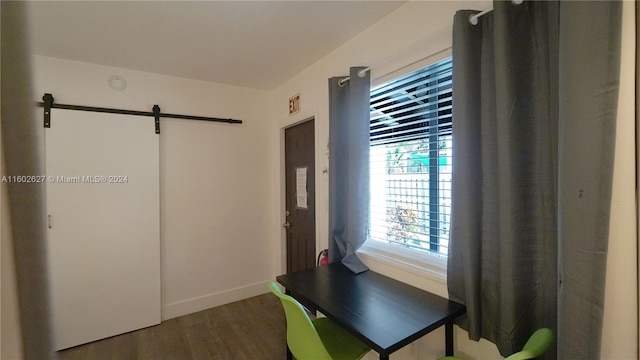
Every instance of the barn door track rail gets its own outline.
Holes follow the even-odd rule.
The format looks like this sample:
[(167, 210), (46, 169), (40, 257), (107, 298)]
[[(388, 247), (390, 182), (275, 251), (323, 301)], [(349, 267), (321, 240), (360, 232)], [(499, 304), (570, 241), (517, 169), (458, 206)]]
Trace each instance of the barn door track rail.
[(44, 128), (51, 128), (51, 109), (58, 108), (58, 109), (75, 110), (93, 112), (118, 114), (155, 117), (155, 130), (156, 134), (160, 134), (160, 117), (190, 120), (196, 120), (216, 122), (221, 122), (233, 124), (242, 124), (243, 120), (228, 119), (209, 117), (187, 115), (160, 113), (161, 109), (158, 105), (154, 105), (152, 112), (107, 108), (76, 105), (60, 104), (54, 103), (53, 94), (45, 93), (43, 97), (43, 102), (37, 102), (36, 104), (44, 108)]

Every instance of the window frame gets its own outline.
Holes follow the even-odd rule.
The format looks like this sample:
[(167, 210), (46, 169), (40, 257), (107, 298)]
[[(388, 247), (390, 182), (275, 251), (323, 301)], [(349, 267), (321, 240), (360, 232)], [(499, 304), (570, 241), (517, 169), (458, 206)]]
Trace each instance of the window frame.
[[(383, 263), (408, 272), (446, 284), (447, 262), (447, 258), (429, 251), (420, 251), (395, 245), (372, 239), (368, 239), (357, 252), (364, 257), (364, 259)], [(374, 89), (396, 79), (434, 64), (447, 58), (452, 56), (451, 48), (447, 48), (421, 60), (413, 62), (395, 71), (372, 80), (371, 88)]]

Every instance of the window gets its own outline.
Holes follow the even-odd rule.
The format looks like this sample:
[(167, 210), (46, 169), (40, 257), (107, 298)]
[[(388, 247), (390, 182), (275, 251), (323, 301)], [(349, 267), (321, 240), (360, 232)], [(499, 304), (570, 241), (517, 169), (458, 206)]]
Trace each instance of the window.
[(371, 90), (370, 105), (371, 175), (370, 236), (372, 240), (446, 258), (448, 251), (451, 201), (452, 93), (452, 59), (448, 58), (391, 81)]

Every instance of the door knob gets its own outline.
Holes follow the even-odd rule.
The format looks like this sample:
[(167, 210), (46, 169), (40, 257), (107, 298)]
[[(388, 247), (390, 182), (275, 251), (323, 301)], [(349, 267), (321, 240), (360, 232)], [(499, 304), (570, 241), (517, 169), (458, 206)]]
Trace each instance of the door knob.
[(284, 228), (288, 228), (287, 229), (291, 227), (291, 224), (289, 222), (285, 222), (283, 225)]

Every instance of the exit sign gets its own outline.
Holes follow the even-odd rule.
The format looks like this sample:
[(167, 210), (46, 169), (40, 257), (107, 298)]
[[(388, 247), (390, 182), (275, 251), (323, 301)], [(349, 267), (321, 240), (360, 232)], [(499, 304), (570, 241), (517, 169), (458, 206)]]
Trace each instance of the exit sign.
[(297, 114), (300, 110), (300, 94), (296, 94), (296, 95), (290, 98), (289, 101), (289, 115)]

